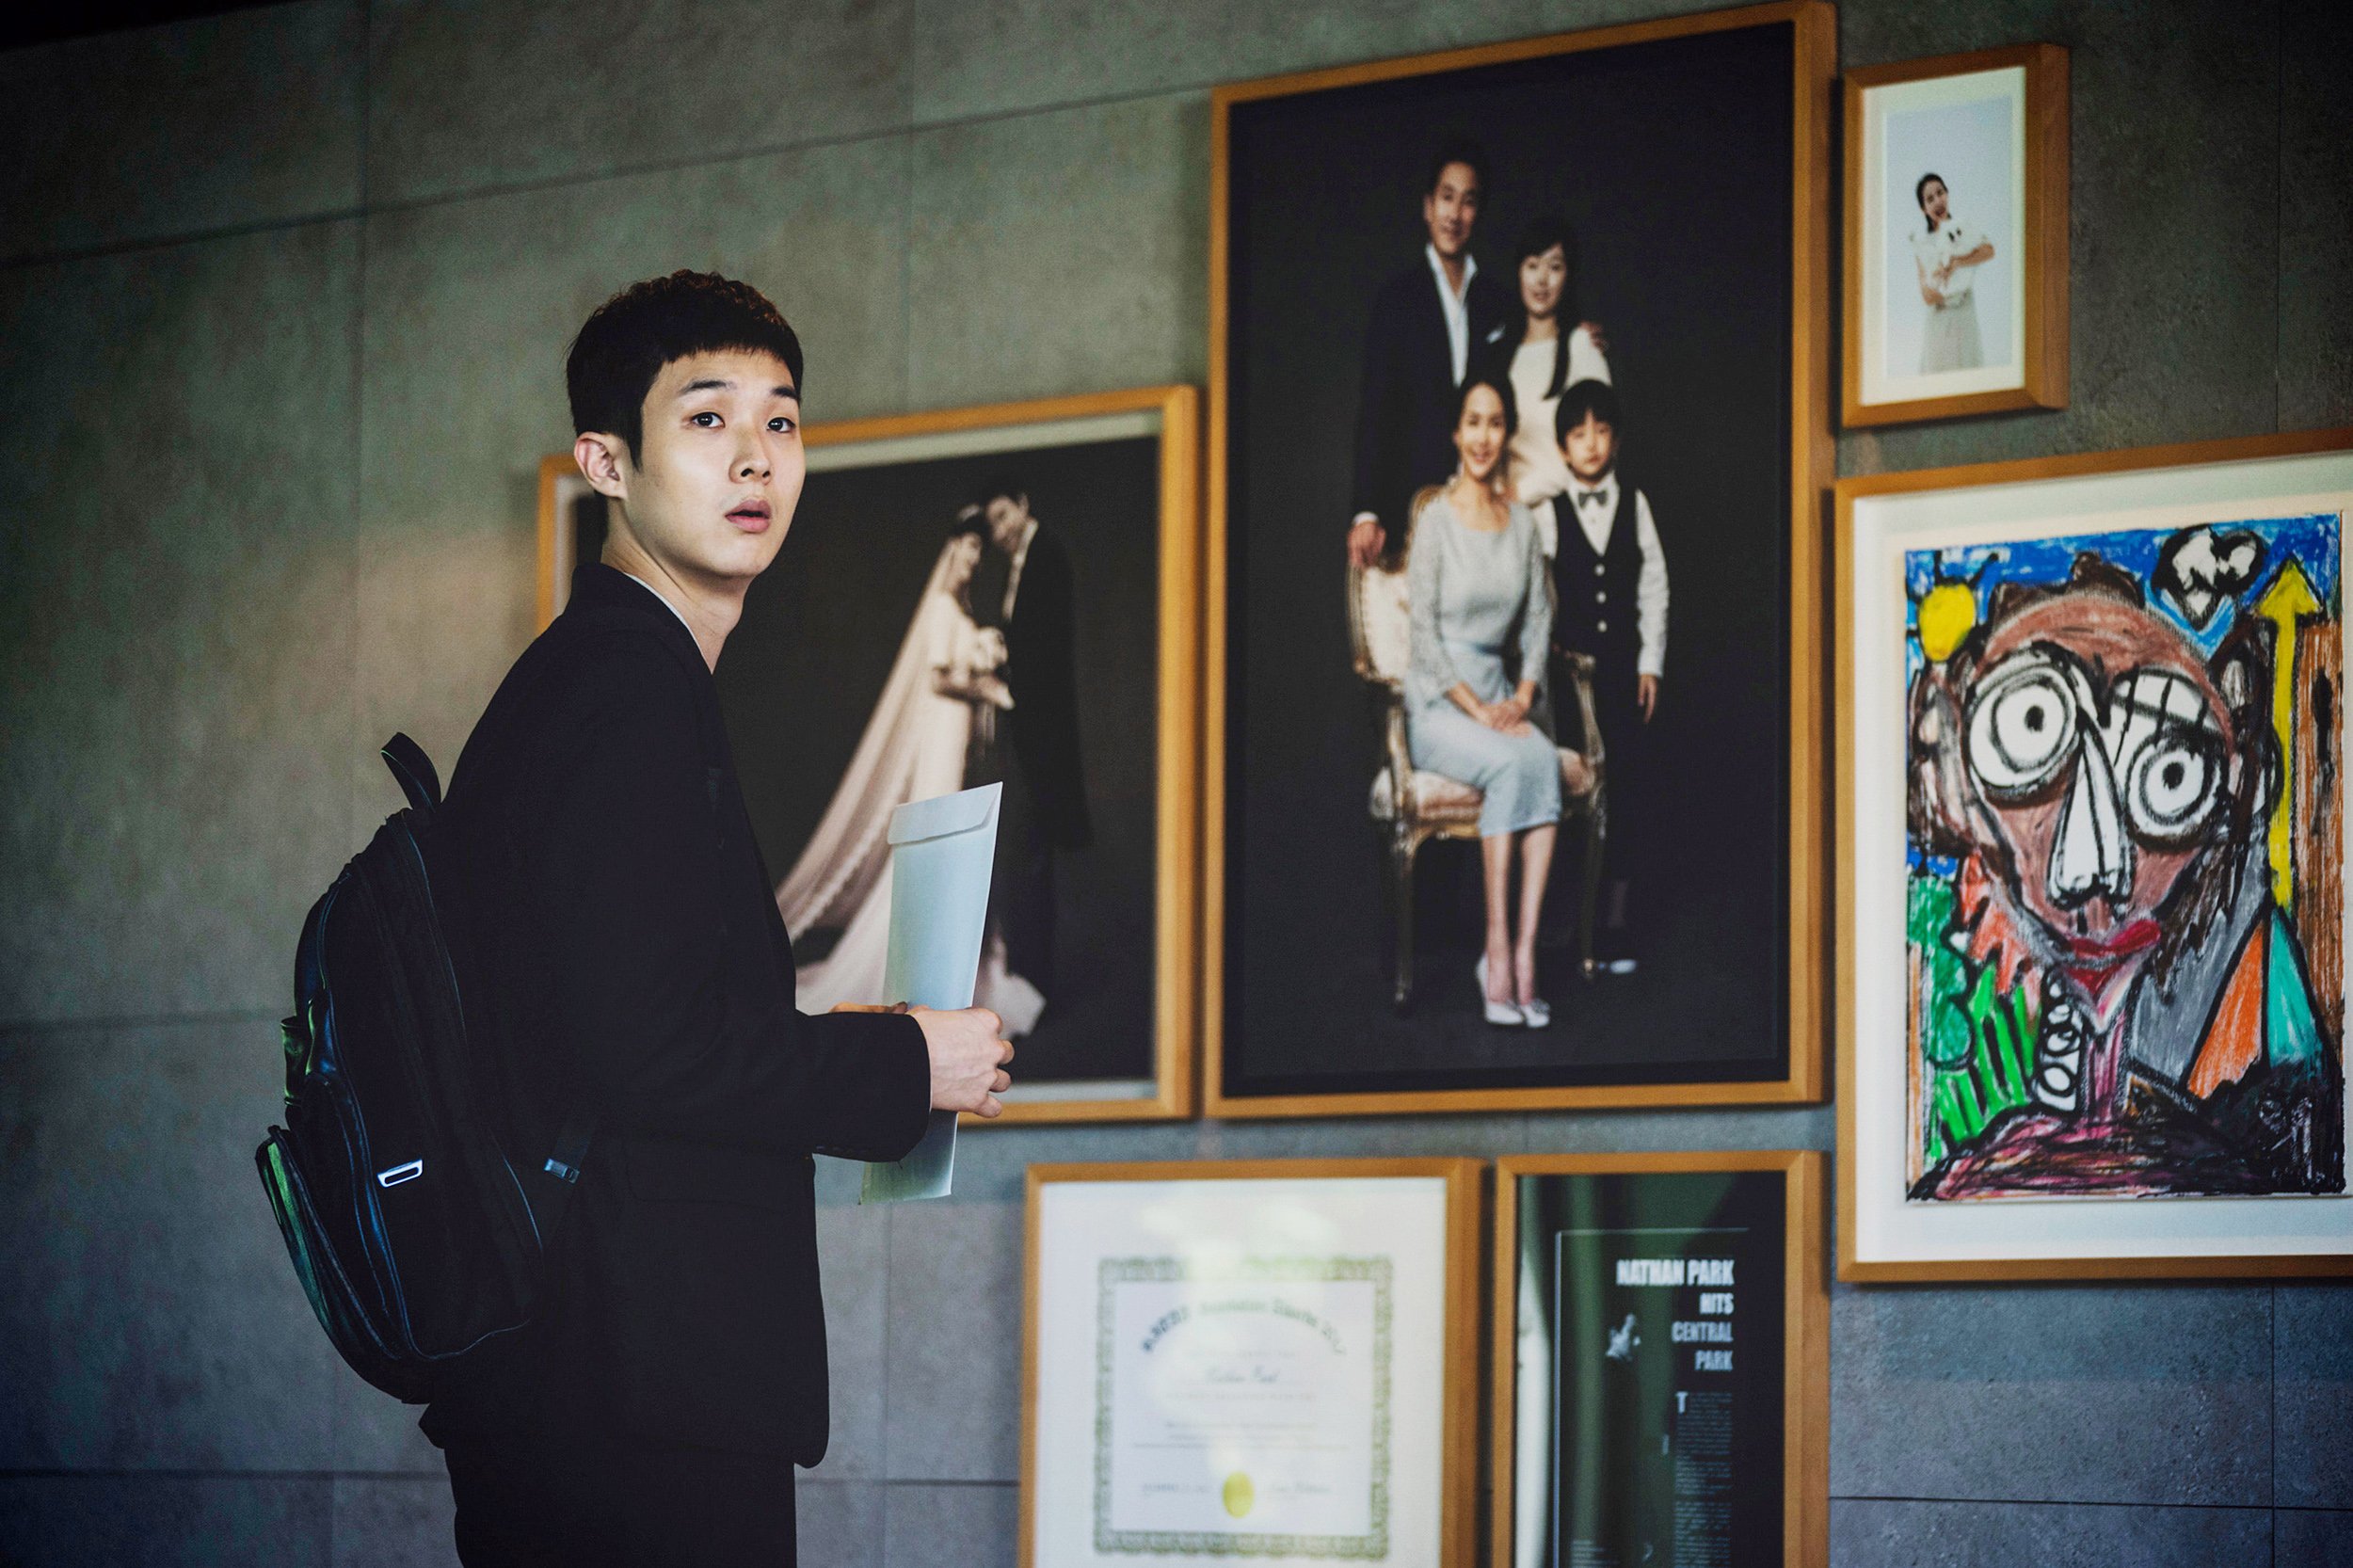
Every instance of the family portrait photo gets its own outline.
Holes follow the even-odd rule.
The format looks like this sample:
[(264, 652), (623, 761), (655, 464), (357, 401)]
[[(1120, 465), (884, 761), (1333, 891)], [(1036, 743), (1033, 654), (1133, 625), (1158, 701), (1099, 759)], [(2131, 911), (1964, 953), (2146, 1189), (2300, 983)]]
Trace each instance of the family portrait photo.
[(1849, 424), (2065, 403), (2066, 52), (2048, 44), (1852, 72), (1848, 75), (1848, 376), (1846, 418)]
[(1812, 459), (1795, 296), (1820, 280), (1793, 263), (1820, 232), (1792, 192), (1812, 189), (1806, 79), (1819, 16), (1802, 6), (1409, 61), (1324, 86), (1305, 78), (1224, 90), (1222, 482), (1213, 477), (1214, 659), (1223, 654), (1221, 818), (1209, 825), (1222, 904), (1212, 1093), (1234, 1108), (1356, 1095), (1657, 1090), (1742, 1097), (1785, 1091), (1792, 1079), (1791, 824), (1807, 808), (1793, 791), (1792, 596), (1813, 592), (1792, 552), (1793, 479)]
[[(777, 566), (755, 583), (714, 677), (756, 835), (793, 950), (800, 1007), (808, 1012), (883, 999), (890, 924), (889, 820), (897, 806), (994, 782), (1004, 789), (975, 1003), (998, 1012), (1029, 1069), (1007, 1099), (1008, 1118), (1172, 1115), (1187, 1095), (1192, 1001), (1190, 878), (1172, 874), (1193, 808), (1190, 495), (1195, 395), (1182, 388), (811, 428), (807, 483)], [(594, 558), (601, 526), (600, 500), (557, 470), (542, 574), (556, 592), (566, 562)]]

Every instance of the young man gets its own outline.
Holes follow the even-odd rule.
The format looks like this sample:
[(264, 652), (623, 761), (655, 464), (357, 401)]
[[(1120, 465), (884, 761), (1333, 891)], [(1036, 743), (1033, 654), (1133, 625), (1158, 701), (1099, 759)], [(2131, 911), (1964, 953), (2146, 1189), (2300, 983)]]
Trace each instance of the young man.
[(910, 1149), (934, 1108), (996, 1113), (1010, 1052), (990, 1012), (799, 1015), (790, 949), (733, 774), (711, 674), (752, 582), (777, 555), (804, 480), (799, 341), (771, 304), (748, 285), (683, 271), (625, 290), (588, 318), (567, 363), (579, 467), (611, 507), (604, 556), (576, 572), (568, 608), (511, 669), (464, 749), (449, 794), (473, 924), (462, 981), (498, 1011), (496, 1065), (513, 1147), (551, 1148), (559, 1126), (583, 1111), (597, 1126), (555, 1251), (550, 1307), (523, 1343), (459, 1394), (433, 1403), (421, 1424), (444, 1452), (456, 1496), (457, 1549), (465, 1564), (779, 1564), (793, 1560), (792, 1464), (814, 1464), (826, 1448), (826, 1366), (814, 1233), (812, 1151), (878, 1160)]
[(1368, 567), (1385, 547), (1390, 529), (1404, 530), (1407, 505), (1419, 488), (1445, 482), (1456, 465), (1451, 438), (1455, 396), (1470, 365), (1496, 350), (1504, 334), (1507, 299), (1502, 285), (1481, 272), (1468, 248), (1487, 184), (1484, 153), (1468, 142), (1449, 142), (1433, 155), (1424, 185), (1421, 216), (1426, 241), (1421, 257), (1390, 279), (1375, 296), (1368, 326), (1355, 451), (1353, 517), (1347, 541), (1351, 559)]
[(1075, 682), (1075, 581), (1066, 551), (1052, 532), (1042, 530), (1020, 481), (1000, 477), (980, 498), (993, 543), (1004, 562), (1001, 596), (989, 609), (1005, 634), (1008, 658), (1004, 674), (1014, 705), (1004, 718), (1010, 742), (994, 888), (1009, 968), (1043, 990), (1050, 1002), (1057, 993), (1053, 963), (1055, 915), (1052, 857), (1057, 850), (1084, 848), (1092, 841)]
[[(1636, 971), (1629, 911), (1630, 888), (1650, 835), (1644, 797), (1648, 728), (1656, 712), (1663, 670), (1670, 590), (1666, 564), (1647, 497), (1619, 477), (1618, 463), (1622, 413), (1611, 385), (1587, 378), (1566, 388), (1555, 412), (1555, 429), (1571, 479), (1555, 505), (1560, 524), (1553, 566), (1557, 605), (1552, 634), (1555, 651), (1593, 657), (1595, 714), (1605, 744), (1609, 821), (1607, 849), (1608, 893), (1593, 950), (1609, 973), (1624, 975)], [(1551, 682), (1557, 700), (1574, 688), (1558, 668)]]

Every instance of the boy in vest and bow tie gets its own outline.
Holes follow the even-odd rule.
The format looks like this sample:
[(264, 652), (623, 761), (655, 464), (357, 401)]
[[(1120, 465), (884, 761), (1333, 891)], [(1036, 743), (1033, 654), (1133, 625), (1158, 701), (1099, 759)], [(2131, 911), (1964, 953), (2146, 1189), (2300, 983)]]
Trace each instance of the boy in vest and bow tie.
[[(1555, 505), (1560, 523), (1553, 565), (1557, 602), (1552, 636), (1556, 654), (1582, 654), (1593, 658), (1594, 715), (1604, 741), (1608, 779), (1609, 823), (1605, 853), (1605, 891), (1593, 950), (1603, 972), (1628, 976), (1636, 970), (1629, 915), (1630, 888), (1651, 839), (1645, 806), (1648, 728), (1657, 711), (1667, 637), (1669, 575), (1649, 502), (1617, 472), (1623, 414), (1613, 387), (1585, 378), (1565, 389), (1555, 412), (1555, 430), (1572, 482)], [(1558, 667), (1550, 683), (1557, 702), (1576, 688)]]

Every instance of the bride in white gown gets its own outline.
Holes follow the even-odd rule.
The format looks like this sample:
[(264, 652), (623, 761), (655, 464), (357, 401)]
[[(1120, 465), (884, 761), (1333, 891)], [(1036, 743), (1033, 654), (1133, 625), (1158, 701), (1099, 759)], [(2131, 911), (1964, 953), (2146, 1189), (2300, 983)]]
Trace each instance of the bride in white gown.
[[(825, 957), (797, 968), (798, 1006), (819, 1012), (843, 1001), (867, 1002), (883, 997), (890, 912), (888, 831), (890, 813), (901, 804), (965, 789), (969, 760), (991, 749), (998, 712), (1013, 703), (1000, 672), (1006, 652), (1001, 632), (976, 624), (966, 596), (984, 544), (978, 519), (953, 532), (940, 552), (857, 748), (809, 842), (776, 892), (780, 911), (795, 942), (812, 928), (839, 927), (842, 935)], [(1005, 968), (1003, 943), (992, 924), (984, 950), (974, 1001), (1000, 1013), (1008, 1038), (1029, 1033), (1046, 1002), (1035, 987)]]

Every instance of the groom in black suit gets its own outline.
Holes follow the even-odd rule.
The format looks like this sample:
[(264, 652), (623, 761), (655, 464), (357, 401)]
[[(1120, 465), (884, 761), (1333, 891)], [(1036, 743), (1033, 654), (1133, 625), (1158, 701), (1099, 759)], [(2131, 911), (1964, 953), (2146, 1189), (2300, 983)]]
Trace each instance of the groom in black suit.
[(1404, 530), (1410, 500), (1420, 488), (1445, 482), (1457, 462), (1450, 440), (1455, 396), (1468, 371), (1500, 349), (1509, 298), (1503, 284), (1480, 269), (1468, 248), (1487, 184), (1486, 156), (1476, 145), (1457, 140), (1439, 147), (1429, 167), (1420, 212), (1427, 239), (1421, 256), (1389, 280), (1375, 297), (1369, 323), (1356, 438), (1350, 557), (1369, 566), (1387, 544), (1390, 530)]
[(1080, 747), (1075, 677), (1075, 579), (1064, 544), (1032, 515), (1025, 486), (1015, 478), (996, 480), (979, 499), (1002, 565), (1004, 585), (998, 619), (1008, 646), (1005, 677), (1014, 703), (1005, 718), (1011, 755), (1000, 818), (994, 894), (1009, 968), (1052, 998), (1055, 912), (1052, 860), (1057, 850), (1084, 848), (1093, 840)]

